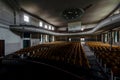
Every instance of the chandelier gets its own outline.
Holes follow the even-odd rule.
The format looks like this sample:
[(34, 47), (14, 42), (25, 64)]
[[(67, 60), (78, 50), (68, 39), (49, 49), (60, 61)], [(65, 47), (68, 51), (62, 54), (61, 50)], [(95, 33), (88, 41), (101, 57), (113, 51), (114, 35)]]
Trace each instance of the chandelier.
[(63, 18), (67, 20), (74, 20), (80, 17), (81, 17), (84, 12), (84, 10), (80, 8), (68, 8), (66, 9), (62, 12), (62, 14)]

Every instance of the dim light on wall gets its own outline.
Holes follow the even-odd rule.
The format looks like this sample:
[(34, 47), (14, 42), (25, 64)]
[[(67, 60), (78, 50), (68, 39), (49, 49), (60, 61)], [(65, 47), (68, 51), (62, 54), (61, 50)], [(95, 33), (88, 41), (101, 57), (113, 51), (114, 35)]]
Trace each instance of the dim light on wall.
[(81, 31), (85, 30), (83, 29), (85, 28), (81, 27)]

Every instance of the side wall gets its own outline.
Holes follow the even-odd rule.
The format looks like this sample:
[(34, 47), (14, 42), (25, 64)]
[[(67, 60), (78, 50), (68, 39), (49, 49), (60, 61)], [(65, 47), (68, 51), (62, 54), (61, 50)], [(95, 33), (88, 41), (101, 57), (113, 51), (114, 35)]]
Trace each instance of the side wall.
[(20, 49), (21, 47), (21, 40), (20, 36), (19, 36), (12, 32), (9, 28), (9, 26), (1, 24), (0, 25), (0, 38), (1, 40), (5, 40), (5, 55), (9, 54)]
[(14, 22), (14, 17), (12, 9), (5, 4), (1, 1), (0, 2), (0, 40), (5, 40), (5, 55), (9, 54), (20, 49), (21, 47), (21, 40), (20, 36), (19, 36), (14, 33), (9, 29), (9, 25), (13, 24)]

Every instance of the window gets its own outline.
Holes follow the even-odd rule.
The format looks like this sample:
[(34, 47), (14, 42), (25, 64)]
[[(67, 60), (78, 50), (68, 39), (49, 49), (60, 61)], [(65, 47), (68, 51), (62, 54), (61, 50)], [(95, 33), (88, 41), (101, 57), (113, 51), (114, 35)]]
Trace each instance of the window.
[(107, 36), (109, 35), (105, 34), (105, 42), (107, 42), (108, 38), (107, 40), (108, 37)]
[(114, 38), (115, 36), (115, 42), (119, 41), (118, 40), (118, 32), (116, 30), (114, 34), (115, 34)]
[(117, 9), (117, 10), (113, 12), (110, 16), (112, 16), (116, 14), (120, 14), (120, 8)]
[(119, 9), (115, 11), (114, 14), (119, 14), (120, 13)]
[(55, 41), (55, 37), (53, 35), (52, 37), (52, 41)]
[(41, 44), (43, 41), (43, 35), (41, 33)]
[(29, 22), (29, 16), (25, 15), (24, 16), (24, 20), (25, 22)]
[(81, 41), (85, 41), (85, 38), (80, 38)]
[(49, 28), (47, 27), (49, 26), (45, 25), (45, 29)]
[(45, 41), (48, 42), (48, 35), (45, 36)]
[(54, 26), (53, 28), (52, 26), (52, 30), (55, 30)]
[(50, 26), (49, 24), (49, 30), (53, 29), (52, 28), (51, 24)]
[(41, 20), (39, 23), (40, 28), (41, 27), (43, 26), (43, 22)]

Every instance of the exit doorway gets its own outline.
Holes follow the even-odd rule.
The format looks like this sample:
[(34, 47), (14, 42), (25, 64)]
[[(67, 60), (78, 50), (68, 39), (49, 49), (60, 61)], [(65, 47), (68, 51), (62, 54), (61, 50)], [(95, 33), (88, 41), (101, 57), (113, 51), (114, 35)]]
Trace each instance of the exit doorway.
[(5, 41), (4, 40), (0, 40), (0, 57), (4, 56), (5, 54)]
[(31, 46), (31, 44), (30, 40), (23, 40), (23, 48), (26, 48)]

